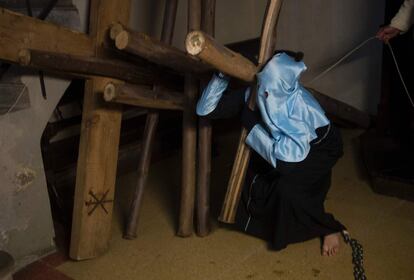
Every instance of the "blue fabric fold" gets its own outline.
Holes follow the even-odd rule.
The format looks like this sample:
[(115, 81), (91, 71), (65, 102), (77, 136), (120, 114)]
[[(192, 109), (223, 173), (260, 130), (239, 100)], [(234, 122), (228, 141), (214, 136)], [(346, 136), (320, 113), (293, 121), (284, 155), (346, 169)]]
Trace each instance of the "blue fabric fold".
[(196, 107), (196, 111), (197, 115), (201, 116), (205, 116), (211, 113), (217, 106), (224, 92), (227, 88), (229, 81), (227, 78), (222, 75), (219, 76), (214, 73), (212, 78), (205, 89), (204, 89), (201, 97), (198, 102)]
[(261, 113), (264, 126), (257, 125), (251, 130), (245, 142), (271, 164), (276, 167), (277, 163), (277, 159), (288, 162), (298, 162), (304, 160), (308, 154), (310, 149), (310, 142), (317, 138), (316, 129), (328, 125), (329, 121), (325, 115), (323, 110), (311, 94), (299, 83), (299, 79), (302, 72), (306, 70), (306, 65), (302, 62), (297, 62), (285, 53), (281, 53), (274, 56), (257, 76), (258, 80), (258, 85), (257, 104)]
[[(246, 138), (246, 143), (272, 165), (276, 168), (277, 160), (289, 162), (299, 162), (305, 159), (310, 150), (310, 142), (317, 138), (316, 129), (328, 125), (329, 121), (323, 110), (315, 99), (299, 82), (300, 75), (306, 70), (305, 63), (296, 61), (285, 53), (278, 53), (271, 59), (257, 76), (258, 83), (257, 87), (257, 102), (261, 115), (263, 123), (255, 125)], [(214, 75), (203, 92), (196, 109), (198, 115), (205, 116), (214, 111), (228, 86), (229, 81), (224, 77)], [(249, 88), (245, 93), (246, 100), (250, 93)]]

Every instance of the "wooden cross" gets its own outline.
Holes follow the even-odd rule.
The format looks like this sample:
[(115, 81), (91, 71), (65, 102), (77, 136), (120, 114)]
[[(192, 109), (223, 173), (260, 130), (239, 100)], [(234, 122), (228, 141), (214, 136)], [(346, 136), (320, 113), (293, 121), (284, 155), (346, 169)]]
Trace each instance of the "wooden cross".
[[(220, 45), (211, 37), (200, 32), (195, 32), (188, 34), (186, 41), (186, 48), (189, 53), (200, 58), (208, 64), (225, 73), (248, 82), (254, 82), (256, 73), (262, 64), (269, 59), (275, 48), (277, 20), (283, 0), (269, 0), (266, 10), (266, 15), (263, 23), (259, 55), (258, 66), (255, 65), (247, 59), (240, 55)], [(234, 223), (235, 217), (248, 164), (250, 155), (250, 148), (244, 143), (247, 136), (247, 131), (243, 127), (240, 139), (239, 144), (228, 187), (219, 220), (228, 223)], [(253, 85), (248, 105), (253, 110), (256, 103), (256, 86)]]
[[(218, 43), (210, 36), (200, 31), (196, 31), (188, 34), (186, 41), (186, 48), (188, 53), (199, 58), (212, 67), (222, 72), (234, 77), (253, 84), (251, 94), (248, 105), (252, 110), (255, 106), (256, 100), (256, 86), (254, 85), (257, 71), (261, 68), (261, 65), (269, 59), (275, 48), (276, 38), (276, 30), (278, 17), (283, 0), (269, 0), (266, 11), (266, 15), (263, 23), (258, 65), (255, 65), (246, 58), (222, 46)], [(250, 148), (244, 143), (247, 136), (247, 131), (243, 129), (240, 136), (238, 148), (219, 220), (226, 223), (234, 223), (237, 207), (240, 199), (242, 187), (247, 169), (250, 155)], [(366, 114), (340, 101), (336, 100), (313, 89), (308, 88), (319, 102), (326, 112), (330, 115), (337, 121), (347, 124), (355, 124), (361, 127), (368, 127), (370, 122), (370, 117)]]

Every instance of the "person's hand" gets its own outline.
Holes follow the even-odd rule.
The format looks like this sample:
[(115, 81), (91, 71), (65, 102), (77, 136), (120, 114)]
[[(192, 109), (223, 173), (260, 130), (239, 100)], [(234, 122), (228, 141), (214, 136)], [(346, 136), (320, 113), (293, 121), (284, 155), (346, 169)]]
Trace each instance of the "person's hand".
[(388, 43), (390, 39), (394, 38), (395, 37), (401, 33), (401, 30), (391, 26), (386, 26), (381, 28), (380, 28), (376, 35), (377, 38), (382, 41), (386, 43)]

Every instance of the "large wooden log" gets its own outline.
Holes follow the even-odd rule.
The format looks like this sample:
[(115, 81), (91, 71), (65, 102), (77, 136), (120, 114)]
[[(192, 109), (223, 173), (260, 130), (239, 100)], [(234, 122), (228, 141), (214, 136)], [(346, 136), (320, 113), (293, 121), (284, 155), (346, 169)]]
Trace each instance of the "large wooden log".
[(141, 85), (125, 84), (117, 84), (111, 82), (106, 85), (104, 91), (104, 97), (105, 101), (142, 107), (146, 108), (157, 109), (183, 110), (185, 105), (185, 99), (183, 94), (179, 92), (174, 92), (158, 87), (155, 89)]
[[(67, 74), (73, 76), (84, 77), (99, 76), (123, 80), (131, 83), (148, 84), (153, 84), (161, 74), (161, 71), (149, 67), (143, 66), (117, 59), (93, 57), (91, 56), (78, 56), (60, 53), (23, 49), (18, 52), (19, 61), (21, 65), (61, 74)], [(166, 83), (178, 80), (180, 80), (177, 76), (162, 72), (163, 79)]]
[(121, 31), (118, 30), (120, 26), (116, 25), (112, 27), (111, 33), (116, 34), (115, 39), (115, 44), (118, 49), (129, 53), (135, 55), (139, 56), (159, 65), (165, 66), (180, 72), (191, 72), (202, 73), (209, 70), (208, 66), (196, 58), (187, 54), (179, 49), (157, 40), (143, 33), (133, 31), (125, 28)]
[[(77, 260), (93, 258), (105, 252), (108, 246), (111, 234), (112, 214), (119, 142), (122, 112), (122, 107), (118, 104), (108, 103), (103, 100), (102, 95), (105, 86), (109, 81), (103, 78), (94, 78), (86, 82), (80, 140), (73, 214), (70, 253), (70, 257)], [(107, 37), (107, 28), (112, 22), (129, 23), (130, 0), (92, 0), (90, 6), (90, 35), (94, 40), (94, 54), (98, 55), (101, 47)]]
[[(129, 212), (126, 229), (124, 234), (124, 238), (129, 239), (134, 239), (136, 236), (140, 210), (145, 186), (147, 180), (148, 172), (151, 161), (152, 151), (152, 147), (155, 140), (155, 134), (158, 124), (159, 116), (158, 112), (151, 109), (147, 115), (145, 128), (143, 136), (143, 147), (140, 155), (138, 167), (138, 178)], [(161, 38), (162, 42), (170, 45), (172, 41), (177, 11), (178, 0), (171, 0), (166, 2)], [(111, 30), (111, 36), (114, 40), (117, 35), (123, 31), (121, 26), (114, 26)], [(154, 85), (152, 94), (157, 97), (159, 96), (158, 92), (163, 89), (158, 84)], [(183, 108), (183, 99), (175, 105), (179, 105), (182, 110)], [(160, 105), (164, 103), (158, 101), (156, 104)], [(165, 109), (167, 108), (162, 108), (158, 107), (158, 109)], [(179, 97), (183, 98), (183, 94)]]
[(23, 49), (34, 49), (52, 52), (59, 52), (77, 56), (92, 56), (94, 53), (94, 48), (93, 41), (90, 37), (83, 33), (77, 32), (64, 27), (59, 26), (55, 24), (15, 13), (4, 8), (0, 8), (0, 32), (1, 36), (0, 45), (0, 60), (15, 63), (19, 63), (19, 51)]
[(201, 31), (193, 31), (188, 34), (186, 40), (186, 49), (188, 53), (199, 58), (206, 63), (224, 73), (248, 82), (253, 82), (255, 79), (255, 75), (257, 71), (257, 67), (250, 61), (241, 55), (223, 46), (214, 40), (214, 38), (207, 34)]
[[(198, 82), (192, 74), (187, 74), (185, 80), (185, 87), (184, 92), (187, 99), (187, 106), (183, 113), (183, 150), (182, 159), (183, 163), (182, 170), (182, 184), (181, 199), (179, 221), (178, 235), (183, 237), (190, 236), (193, 231), (194, 203), (196, 184), (196, 156), (197, 118), (195, 112), (195, 106), (198, 93)], [(201, 0), (188, 0), (188, 31), (197, 30), (201, 28)]]
[[(199, 118), (199, 122), (198, 133), (199, 137), (198, 146), (198, 164), (196, 205), (197, 221), (196, 232), (199, 237), (207, 236), (210, 232), (210, 188), (211, 166), (211, 151), (212, 129), (210, 120), (206, 118)], [(209, 35), (214, 36), (215, 22), (215, 12), (216, 0), (202, 0), (201, 29)]]
[[(219, 219), (220, 221), (228, 223), (234, 223), (238, 205), (247, 169), (250, 156), (250, 148), (246, 145), (245, 140), (247, 136), (247, 129), (242, 129), (235, 161), (233, 167), (228, 186), (225, 198)], [(276, 37), (275, 31), (278, 17), (280, 11), (282, 0), (269, 0), (263, 25), (261, 39), (261, 43), (259, 55), (259, 67), (269, 59), (274, 49)], [(256, 101), (256, 85), (252, 88), (252, 92), (248, 104), (251, 109), (254, 109)]]

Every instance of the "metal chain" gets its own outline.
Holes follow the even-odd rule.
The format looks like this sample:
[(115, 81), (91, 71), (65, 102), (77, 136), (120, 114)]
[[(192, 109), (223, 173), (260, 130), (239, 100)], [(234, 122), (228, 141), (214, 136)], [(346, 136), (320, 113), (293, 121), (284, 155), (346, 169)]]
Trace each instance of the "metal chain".
[(354, 266), (354, 276), (355, 280), (365, 280), (367, 279), (363, 265), (364, 265), (363, 250), (363, 246), (355, 239), (351, 238), (348, 232), (344, 231), (342, 233), (346, 244), (350, 245), (350, 246), (352, 250), (352, 262)]

